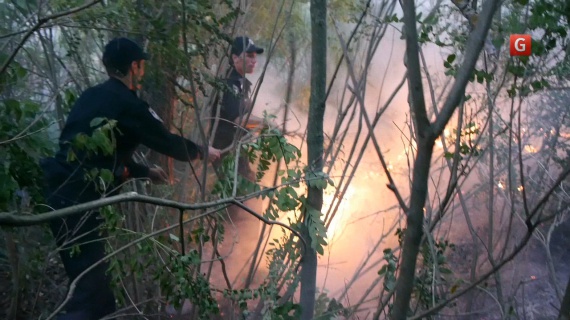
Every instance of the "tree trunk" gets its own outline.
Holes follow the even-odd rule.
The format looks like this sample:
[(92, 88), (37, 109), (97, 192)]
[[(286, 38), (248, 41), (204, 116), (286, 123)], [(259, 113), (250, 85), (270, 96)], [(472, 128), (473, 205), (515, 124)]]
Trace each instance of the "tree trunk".
[[(166, 77), (165, 71), (168, 67), (162, 65), (162, 57), (159, 55), (153, 55), (153, 63), (149, 64), (150, 68), (148, 77), (145, 78), (144, 87), (145, 97), (150, 106), (162, 120), (166, 128), (170, 130), (172, 126), (175, 92), (174, 85)], [(172, 180), (173, 174), (173, 161), (166, 156), (151, 150), (149, 156), (149, 161), (151, 165), (157, 165), (163, 168)]]
[(433, 148), (433, 142), (431, 138), (426, 141), (420, 138), (418, 145), (418, 151), (416, 161), (414, 162), (412, 192), (410, 203), (410, 208), (407, 219), (407, 228), (405, 232), (402, 255), (400, 273), (397, 282), (395, 300), (392, 315), (392, 319), (406, 319), (414, 283), (417, 258), (423, 233), (424, 214), (423, 209), (427, 194), (429, 173), (431, 159)]
[(428, 120), (425, 104), (419, 59), (418, 35), (416, 29), (416, 23), (415, 2), (411, 0), (404, 0), (403, 5), (406, 40), (406, 65), (408, 72), (409, 99), (413, 117), (417, 140), (417, 155), (414, 162), (410, 204), (407, 220), (407, 226), (404, 237), (400, 270), (395, 289), (395, 299), (391, 315), (392, 319), (406, 319), (412, 294), (418, 253), (423, 234), (424, 212), (424, 207), (427, 195), (429, 174), (434, 141), (433, 131)]
[[(406, 64), (411, 108), (418, 142), (417, 156), (414, 163), (410, 204), (407, 220), (407, 228), (405, 232), (400, 269), (396, 286), (395, 299), (391, 315), (392, 319), (406, 319), (409, 308), (415, 275), (416, 262), (423, 233), (424, 214), (423, 210), (427, 195), (429, 172), (435, 138), (441, 134), (463, 97), (468, 80), (484, 44), (494, 14), (498, 8), (499, 0), (487, 0), (474, 30), (468, 38), (464, 60), (458, 71), (455, 81), (441, 109), (440, 115), (436, 119), (434, 123), (430, 124), (426, 112), (422, 81), (422, 77), (418, 54), (419, 50), (416, 17), (415, 2), (411, 0), (404, 0), (402, 4), (403, 8), (406, 40)], [(379, 312), (374, 315), (378, 318)]]
[[(311, 63), (311, 87), (310, 104), (307, 133), (308, 161), (309, 170), (318, 173), (323, 171), (323, 146), (324, 140), (323, 127), (326, 93), (326, 57), (327, 51), (326, 8), (327, 0), (311, 0), (310, 6), (312, 42)], [(304, 221), (303, 235), (307, 243), (307, 248), (302, 259), (300, 304), (302, 309), (301, 319), (312, 319), (314, 312), (316, 292), (317, 254), (311, 242), (308, 232), (307, 224), (309, 220), (306, 215)], [(320, 212), (322, 208), (323, 196), (322, 189), (310, 187), (308, 191), (308, 206)]]
[[(173, 63), (172, 56), (168, 54), (168, 49), (178, 47), (179, 37), (176, 27), (180, 20), (177, 15), (174, 8), (170, 6), (165, 6), (160, 8), (154, 8), (156, 14), (160, 14), (167, 22), (164, 27), (166, 36), (160, 41), (150, 41), (148, 51), (152, 53), (151, 63), (145, 63), (146, 72), (143, 83), (142, 94), (143, 98), (161, 119), (163, 123), (168, 130), (172, 130), (174, 125), (174, 109), (176, 98), (176, 94), (175, 85), (168, 79), (176, 78), (175, 71), (176, 67)], [(174, 175), (174, 163), (173, 159), (150, 149), (148, 160), (151, 167), (158, 165), (168, 174), (170, 183), (173, 183)], [(138, 0), (136, 6), (140, 11), (145, 10), (145, 2)], [(149, 28), (148, 21), (138, 21), (143, 27), (143, 29)], [(143, 45), (145, 39), (143, 35), (136, 39)]]
[(6, 252), (11, 269), (12, 283), (12, 290), (10, 304), (9, 308), (6, 314), (8, 320), (17, 319), (19, 318), (17, 316), (19, 307), (20, 287), (20, 262), (17, 245), (11, 232), (9, 231), (2, 230), (5, 236)]
[(570, 320), (570, 280), (569, 278), (567, 285), (563, 299), (562, 299), (560, 311), (559, 315), (558, 320)]
[(282, 127), (283, 133), (286, 133), (286, 125), (288, 118), (289, 113), (289, 109), (291, 102), (293, 94), (294, 85), (295, 77), (295, 69), (297, 68), (296, 57), (296, 53), (297, 49), (295, 37), (294, 33), (290, 32), (288, 36), (288, 40), (290, 53), (290, 59), (288, 76), (286, 93), (285, 98), (283, 125)]

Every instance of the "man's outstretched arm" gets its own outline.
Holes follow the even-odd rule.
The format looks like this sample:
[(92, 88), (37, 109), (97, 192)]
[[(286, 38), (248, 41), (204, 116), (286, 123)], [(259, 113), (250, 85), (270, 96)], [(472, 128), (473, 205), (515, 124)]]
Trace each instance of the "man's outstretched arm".
[(131, 118), (125, 121), (126, 127), (140, 137), (142, 144), (160, 153), (168, 156), (180, 161), (187, 161), (197, 159), (202, 159), (207, 152), (208, 158), (213, 161), (219, 157), (219, 150), (209, 147), (204, 147), (197, 144), (190, 140), (178, 135), (170, 133), (155, 113), (145, 104), (145, 107), (138, 107), (136, 111), (132, 112), (127, 116)]

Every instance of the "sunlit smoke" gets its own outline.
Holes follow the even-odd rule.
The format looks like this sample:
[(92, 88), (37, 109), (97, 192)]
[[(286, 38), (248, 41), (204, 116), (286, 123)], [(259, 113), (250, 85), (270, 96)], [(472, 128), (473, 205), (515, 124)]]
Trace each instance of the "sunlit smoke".
[(336, 206), (339, 200), (338, 209), (336, 213), (330, 223), (329, 227), (327, 231), (327, 237), (330, 241), (334, 240), (335, 236), (338, 236), (342, 233), (344, 226), (349, 219), (350, 218), (351, 208), (350, 200), (354, 193), (352, 185), (350, 185), (346, 191), (342, 199), (338, 199), (333, 204), (335, 189), (331, 188), (326, 188), (324, 194), (322, 212), (326, 214), (332, 205)]
[(528, 144), (524, 146), (524, 150), (529, 153), (536, 153), (537, 151), (535, 147), (529, 144)]
[(435, 146), (440, 149), (443, 148), (443, 144), (441, 140), (441, 138), (438, 138), (435, 142)]

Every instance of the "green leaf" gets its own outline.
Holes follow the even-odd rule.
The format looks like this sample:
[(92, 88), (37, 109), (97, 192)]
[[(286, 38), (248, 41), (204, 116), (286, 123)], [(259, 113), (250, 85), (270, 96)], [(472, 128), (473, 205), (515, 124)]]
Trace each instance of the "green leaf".
[(424, 24), (434, 25), (437, 21), (438, 23), (438, 16), (434, 14), (429, 16), (424, 20)]
[(460, 153), (465, 155), (469, 153), (471, 149), (470, 148), (467, 144), (463, 143), (460, 147)]
[(455, 284), (451, 287), (450, 292), (450, 293), (454, 294), (457, 290), (459, 287), (459, 285), (457, 284)]
[(290, 187), (288, 187), (286, 188), (289, 195), (292, 199), (298, 200), (299, 197), (297, 193), (294, 188)]
[(440, 268), (440, 272), (443, 274), (452, 274), (452, 271), (450, 269), (446, 268)]
[(91, 119), (90, 126), (91, 127), (97, 127), (101, 125), (105, 119), (101, 117), (97, 117), (92, 120)]
[(519, 89), (519, 94), (524, 97), (529, 95), (531, 92), (531, 90), (529, 86), (525, 85), (526, 86), (521, 86), (520, 91)]
[(482, 84), (484, 80), (484, 78), (479, 74), (477, 74), (476, 77), (478, 83)]
[(518, 65), (518, 66), (513, 65), (509, 65), (508, 69), (507, 67), (508, 72), (509, 72), (516, 76), (520, 77), (524, 76), (525, 72), (525, 67), (523, 66)]
[(456, 58), (456, 55), (454, 54), (450, 54), (449, 56), (448, 54), (447, 61), (450, 64), (454, 62)]
[(323, 223), (319, 220), (320, 221), (315, 221), (314, 225), (316, 230), (318, 234), (323, 235), (326, 233), (326, 229)]
[(387, 265), (383, 265), (381, 269), (378, 271), (378, 275), (383, 276), (387, 271), (388, 270)]
[(114, 178), (114, 176), (112, 172), (110, 170), (106, 169), (102, 169), (100, 173), (101, 178), (107, 183), (109, 183), (113, 182)]
[(16, 119), (14, 119), (18, 122), (21, 120), (22, 116), (22, 111), (20, 107), (20, 102), (14, 99), (8, 99), (4, 101), (4, 105), (6, 106), (6, 110), (10, 113), (14, 114)]
[(537, 80), (538, 81), (533, 81), (531, 84), (532, 87), (534, 91), (537, 91), (543, 88), (543, 86), (542, 82)]
[(385, 18), (386, 23), (395, 22), (399, 22), (398, 16), (395, 14), (392, 15), (392, 16)]
[(507, 92), (509, 98), (514, 98), (516, 95), (516, 89), (514, 88), (510, 88), (512, 89), (508, 89)]
[(18, 101), (14, 99), (8, 99), (4, 100), (4, 102), (5, 106), (11, 111), (16, 110), (14, 109), (19, 109), (20, 105), (19, 101)]
[(395, 288), (396, 280), (391, 277), (387, 277), (385, 280), (385, 285), (384, 283), (385, 288), (389, 291), (391, 291)]
[(511, 315), (516, 315), (516, 311), (514, 307), (512, 306), (510, 306), (509, 309), (508, 314)]
[(12, 69), (14, 72), (16, 76), (16, 77), (20, 79), (25, 77), (27, 74), (27, 70), (18, 63), (14, 61), (11, 64)]

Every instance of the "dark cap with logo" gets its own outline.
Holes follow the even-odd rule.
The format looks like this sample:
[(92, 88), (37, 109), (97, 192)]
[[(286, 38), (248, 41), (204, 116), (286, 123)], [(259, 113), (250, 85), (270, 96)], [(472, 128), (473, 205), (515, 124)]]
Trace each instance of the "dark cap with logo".
[(264, 49), (256, 46), (252, 40), (248, 37), (242, 36), (240, 36), (235, 38), (232, 44), (231, 50), (231, 54), (234, 54), (238, 56), (242, 53), (245, 52), (250, 53), (255, 52), (258, 54), (262, 54), (264, 51)]
[(120, 38), (116, 38), (112, 40), (105, 46), (102, 59), (104, 65), (108, 68), (112, 68), (124, 74), (127, 72), (130, 65), (133, 61), (148, 60), (149, 56), (137, 43), (127, 38), (122, 37)]

